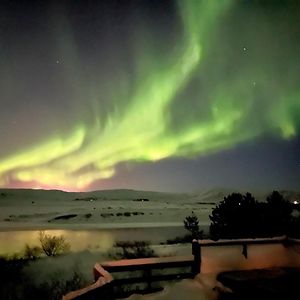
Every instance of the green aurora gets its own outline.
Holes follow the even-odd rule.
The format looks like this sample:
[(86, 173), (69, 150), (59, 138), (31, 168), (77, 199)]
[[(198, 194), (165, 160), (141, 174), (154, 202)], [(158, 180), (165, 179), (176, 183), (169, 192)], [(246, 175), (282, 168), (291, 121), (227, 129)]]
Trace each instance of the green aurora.
[[(31, 183), (35, 186), (79, 190), (87, 189), (95, 181), (113, 177), (119, 163), (130, 163), (153, 162), (172, 157), (192, 158), (224, 150), (265, 135), (270, 135), (285, 139), (291, 139), (299, 133), (300, 108), (299, 59), (295, 61), (287, 59), (299, 49), (299, 44), (285, 47), (279, 45), (289, 39), (286, 35), (270, 36), (269, 29), (275, 34), (281, 30), (288, 30), (288, 24), (280, 23), (281, 14), (276, 11), (270, 13), (269, 19), (257, 10), (247, 13), (245, 8), (241, 11), (237, 2), (226, 0), (204, 1), (179, 1), (177, 21), (179, 29), (174, 44), (155, 40), (155, 35), (147, 25), (136, 28), (132, 35), (131, 49), (134, 53), (133, 67), (135, 76), (128, 76), (125, 61), (115, 73), (102, 84), (98, 84), (97, 75), (101, 81), (105, 77), (100, 68), (95, 70), (93, 80), (83, 78), (78, 70), (83, 69), (70, 26), (64, 26), (63, 37), (58, 39), (57, 50), (65, 59), (62, 67), (65, 81), (74, 87), (74, 104), (78, 109), (71, 122), (64, 131), (52, 130), (32, 143), (0, 157), (0, 186), (7, 186), (11, 182)], [(271, 24), (271, 19), (279, 18), (278, 24)], [(244, 45), (238, 33), (239, 29), (244, 37)], [(235, 19), (237, 11), (242, 18)], [(67, 20), (61, 20), (61, 24), (67, 25)], [(252, 30), (255, 19), (256, 30)]]

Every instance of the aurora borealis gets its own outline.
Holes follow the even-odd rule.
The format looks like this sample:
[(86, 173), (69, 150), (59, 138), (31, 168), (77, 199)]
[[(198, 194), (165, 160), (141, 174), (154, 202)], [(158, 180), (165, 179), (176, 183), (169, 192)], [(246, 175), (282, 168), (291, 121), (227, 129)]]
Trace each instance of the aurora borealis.
[[(296, 180), (289, 185), (287, 180), (300, 176), (298, 155), (300, 120), (300, 5), (295, 1), (249, 1), (219, 0), (151, 1), (145, 0), (117, 1), (104, 1), (3, 1), (0, 6), (0, 110), (0, 187), (34, 187), (79, 190), (114, 187), (124, 184), (136, 187), (164, 190), (164, 177), (174, 177), (172, 184), (166, 183), (166, 191), (184, 179), (188, 189), (189, 175), (200, 184), (221, 185), (220, 180), (203, 180), (205, 176), (214, 177), (216, 173), (233, 176), (238, 168), (246, 179), (237, 179), (237, 185), (251, 186), (246, 169), (249, 163), (260, 167), (251, 169), (250, 174), (260, 182), (265, 175), (260, 168), (281, 173), (266, 180), (268, 185), (297, 188)], [(152, 165), (154, 174), (141, 173), (142, 169)], [(236, 157), (236, 161), (224, 168), (229, 155)], [(171, 164), (182, 170), (183, 177), (174, 173)], [(207, 168), (195, 171), (190, 164), (199, 164)], [(132, 177), (132, 181), (120, 181), (121, 176)], [(275, 161), (282, 156), (286, 163)], [(242, 155), (249, 152), (255, 157)], [(140, 183), (134, 180), (143, 176)]]

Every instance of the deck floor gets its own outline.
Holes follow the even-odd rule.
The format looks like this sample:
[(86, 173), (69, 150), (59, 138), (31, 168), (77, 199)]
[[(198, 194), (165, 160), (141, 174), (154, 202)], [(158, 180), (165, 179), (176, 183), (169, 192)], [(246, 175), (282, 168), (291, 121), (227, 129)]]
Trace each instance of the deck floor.
[(225, 286), (230, 288), (233, 292), (232, 294), (222, 294), (221, 299), (247, 300), (250, 299), (254, 300), (263, 299), (300, 299), (300, 268), (271, 268), (267, 269), (248, 270), (238, 271), (231, 271), (220, 273), (217, 278)]

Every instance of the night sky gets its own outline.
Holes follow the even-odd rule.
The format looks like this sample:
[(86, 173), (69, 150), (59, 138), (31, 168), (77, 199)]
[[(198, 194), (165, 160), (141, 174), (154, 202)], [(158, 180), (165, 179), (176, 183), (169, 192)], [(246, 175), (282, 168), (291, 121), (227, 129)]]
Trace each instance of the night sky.
[(164, 191), (190, 191), (219, 187), (253, 190), (270, 189), (300, 189), (300, 1), (252, 0), (164, 0), (50, 1), (0, 0), (0, 187), (61, 189), (69, 191), (79, 191), (114, 188), (131, 188)]

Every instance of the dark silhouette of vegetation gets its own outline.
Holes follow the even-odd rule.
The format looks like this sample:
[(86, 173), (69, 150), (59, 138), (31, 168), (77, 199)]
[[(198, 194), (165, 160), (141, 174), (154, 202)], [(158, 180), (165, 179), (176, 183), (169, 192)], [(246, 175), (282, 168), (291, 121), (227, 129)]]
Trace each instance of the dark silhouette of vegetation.
[(0, 257), (0, 299), (11, 300), (41, 300), (39, 299), (48, 300), (61, 300), (63, 295), (73, 290), (79, 289), (87, 285), (87, 282), (81, 273), (76, 270), (71, 270), (72, 274), (68, 279), (64, 278), (61, 278), (59, 271), (50, 274), (49, 278), (45, 281), (39, 282), (35, 280), (24, 271), (25, 267), (29, 264), (30, 260), (21, 258), (11, 258), (9, 259)]
[(284, 199), (284, 198), (278, 191), (273, 191), (267, 198), (267, 202), (265, 212), (265, 216), (264, 216), (266, 231), (271, 235), (280, 235), (287, 234), (289, 230), (291, 223), (292, 216), (291, 216), (293, 209), (291, 203)]
[(18, 286), (19, 282), (23, 276), (22, 271), (22, 270), (26, 263), (26, 260), (22, 259), (15, 258), (7, 259), (3, 257), (0, 257), (0, 299), (5, 299), (9, 300), (18, 299), (22, 299), (18, 293), (20, 292), (16, 290), (16, 286)]
[(291, 222), (289, 229), (289, 234), (291, 237), (300, 238), (300, 215), (299, 217), (300, 212), (298, 209), (297, 216), (293, 216)]
[(193, 239), (191, 234), (187, 234), (183, 236), (179, 236), (172, 239), (167, 239), (166, 243), (161, 243), (164, 244), (170, 245), (174, 244), (189, 243), (193, 240)]
[(222, 202), (213, 209), (212, 213), (209, 217), (211, 221), (210, 229), (210, 233), (213, 239), (226, 238), (254, 237), (257, 225), (255, 223), (255, 211), (257, 207), (257, 203), (253, 196), (249, 192), (245, 195), (238, 193), (233, 193), (224, 198)]
[(36, 246), (32, 246), (32, 247), (27, 244), (25, 245), (24, 254), (24, 258), (26, 259), (33, 260), (38, 258), (38, 256), (39, 258), (42, 252), (42, 249), (40, 247)]
[(270, 237), (284, 235), (295, 235), (296, 228), (299, 228), (300, 217), (296, 218), (292, 215), (294, 209), (293, 204), (288, 201), (277, 191), (273, 191), (266, 199), (266, 202), (258, 202), (249, 192), (244, 195), (237, 193), (233, 193), (225, 197), (213, 210), (211, 215), (209, 216), (211, 221), (210, 230), (210, 234), (213, 239), (226, 238), (243, 238)]
[(192, 214), (188, 216), (183, 220), (185, 229), (188, 230), (191, 234), (191, 239), (201, 239), (203, 236), (203, 232), (199, 227), (199, 221), (197, 216), (196, 216), (193, 211)]
[(121, 249), (121, 252), (117, 252), (117, 253), (115, 258), (120, 259), (130, 259), (141, 258), (156, 257), (155, 253), (150, 247), (148, 242), (144, 241), (119, 241), (121, 242), (116, 242), (114, 246)]
[(39, 241), (40, 241), (43, 252), (48, 256), (54, 256), (68, 252), (70, 249), (70, 245), (66, 241), (64, 236), (63, 235), (57, 236), (53, 236), (49, 234), (47, 234), (43, 231), (40, 231), (39, 236)]

